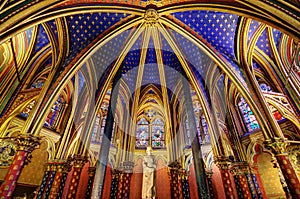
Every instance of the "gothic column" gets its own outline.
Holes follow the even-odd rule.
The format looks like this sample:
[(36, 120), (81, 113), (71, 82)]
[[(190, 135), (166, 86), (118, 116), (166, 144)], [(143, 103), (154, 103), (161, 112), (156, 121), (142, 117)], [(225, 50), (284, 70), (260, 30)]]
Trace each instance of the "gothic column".
[(89, 174), (88, 180), (88, 184), (87, 186), (85, 199), (90, 199), (91, 197), (91, 196), (93, 185), (94, 180), (95, 176), (96, 168), (94, 167), (89, 167), (88, 170), (88, 176)]
[(64, 189), (67, 177), (68, 177), (68, 173), (70, 172), (71, 168), (70, 164), (67, 164), (64, 168), (62, 172), (62, 174), (59, 186), (57, 192), (57, 193), (53, 191), (53, 195), (56, 194), (56, 199), (61, 199)]
[(79, 155), (74, 155), (72, 159), (73, 161), (73, 171), (69, 187), (68, 189), (67, 198), (72, 199), (76, 198), (77, 188), (79, 184), (81, 172), (83, 167), (87, 161), (87, 158), (83, 156)]
[(68, 174), (68, 172), (70, 169), (70, 167), (69, 162), (68, 162), (62, 161), (64, 162), (57, 162), (53, 163), (56, 167), (56, 171), (54, 179), (54, 183), (53, 181), (51, 189), (50, 191), (50, 195), (49, 198), (51, 199), (55, 199), (60, 197), (59, 191), (60, 189), (60, 187), (64, 180), (64, 173)]
[(29, 156), (32, 151), (40, 145), (40, 138), (32, 135), (33, 134), (24, 134), (14, 138), (16, 142), (18, 147), (17, 152), (9, 169), (0, 188), (0, 193), (1, 199), (7, 199), (11, 198), (16, 186), (17, 181), (20, 175), (23, 168), (25, 162), (28, 161)]
[(56, 173), (57, 166), (58, 165), (51, 163), (51, 170), (49, 174), (49, 177), (47, 181), (46, 188), (42, 196), (42, 199), (48, 199), (49, 197), (49, 196), (51, 189)]
[(191, 142), (192, 152), (194, 164), (196, 181), (197, 185), (197, 189), (199, 198), (205, 199), (209, 197), (208, 194), (208, 190), (206, 184), (205, 167), (201, 148), (198, 137), (197, 132), (195, 117), (194, 110), (191, 97), (190, 86), (186, 74), (183, 73), (182, 80), (183, 89), (187, 115), (188, 123), (188, 124), (190, 128), (190, 137), (192, 138)]
[(46, 167), (47, 167), (44, 174), (43, 179), (38, 192), (36, 197), (37, 199), (41, 199), (46, 187), (48, 180), (51, 170), (51, 163), (47, 163)]
[(110, 101), (107, 114), (106, 123), (104, 129), (103, 137), (100, 149), (97, 165), (96, 173), (97, 179), (96, 177), (93, 189), (92, 198), (97, 199), (101, 198), (103, 190), (105, 178), (107, 164), (108, 162), (108, 158), (111, 140), (113, 127), (114, 123), (114, 116), (115, 112), (114, 108), (116, 107), (120, 83), (119, 81), (122, 75), (120, 70), (118, 70), (115, 77), (113, 82), (111, 94)]
[(188, 171), (187, 171), (183, 169), (181, 170), (180, 171), (180, 176), (182, 188), (182, 191), (183, 199), (190, 199), (190, 192), (188, 179), (189, 175)]
[(263, 194), (258, 182), (257, 177), (258, 174), (259, 176), (257, 169), (257, 167), (255, 168), (250, 169), (250, 174), (252, 181), (254, 185), (257, 196), (258, 199), (263, 199)]
[(117, 170), (112, 170), (112, 181), (110, 193), (110, 198), (113, 199), (117, 199), (118, 191), (118, 187), (120, 176), (120, 172)]
[(286, 151), (287, 143), (282, 139), (278, 138), (274, 138), (272, 139), (266, 140), (266, 146), (272, 150), (280, 167), (281, 170), (290, 192), (292, 196), (292, 198), (299, 199), (300, 199), (300, 183), (292, 164), (289, 159), (288, 155)]
[(179, 179), (179, 174), (181, 167), (180, 163), (176, 162), (174, 162), (170, 164), (168, 168), (169, 168), (169, 175), (171, 191), (171, 198), (182, 199), (182, 193), (180, 191), (182, 184), (181, 186), (181, 181)]
[(245, 167), (244, 163), (234, 163), (234, 164), (231, 171), (233, 174), (237, 191), (238, 195), (238, 197), (242, 199), (242, 198), (246, 198), (247, 199), (252, 197), (250, 191), (250, 190), (248, 186), (247, 179), (244, 172), (245, 171)]
[(129, 199), (130, 189), (130, 182), (134, 165), (134, 163), (129, 161), (127, 161), (122, 163), (122, 177), (121, 184), (122, 182), (120, 193), (122, 194), (117, 198), (124, 199)]
[(214, 193), (212, 180), (212, 176), (213, 172), (210, 170), (208, 171), (206, 171), (206, 177), (209, 191), (209, 195), (210, 199), (214, 199)]
[(220, 156), (216, 158), (215, 162), (218, 167), (219, 167), (223, 184), (225, 191), (225, 193), (226, 199), (233, 199), (234, 197), (233, 187), (232, 183), (230, 179), (230, 174), (229, 167), (231, 163), (228, 157), (222, 156)]
[[(257, 199), (255, 198), (261, 199), (263, 198), (258, 184), (257, 183), (256, 179), (254, 180), (252, 176), (252, 172), (251, 168), (247, 165), (248, 166), (244, 165), (246, 166), (244, 171), (246, 178), (247, 182), (252, 198)], [(255, 176), (253, 172), (254, 178)]]

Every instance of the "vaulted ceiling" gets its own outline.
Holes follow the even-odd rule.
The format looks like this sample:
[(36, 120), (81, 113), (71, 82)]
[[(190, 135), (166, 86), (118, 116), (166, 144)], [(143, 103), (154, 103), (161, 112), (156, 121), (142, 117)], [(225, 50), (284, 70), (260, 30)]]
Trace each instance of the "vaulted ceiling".
[[(224, 86), (224, 73), (239, 89), (248, 92), (241, 64), (245, 59), (249, 67), (263, 73), (268, 67), (272, 70), (274, 64), (273, 60), (279, 57), (287, 57), (287, 63), (292, 63), (291, 56), (294, 51), (294, 41), (299, 40), (299, 14), (296, 1), (291, 1), (285, 5), (278, 2), (264, 1), (266, 7), (261, 7), (261, 3), (247, 2), (230, 0), (208, 1), (108, 1), (81, 0), (67, 1), (4, 1), (1, 5), (0, 19), (2, 23), (0, 30), (1, 52), (1, 86), (5, 86), (10, 77), (15, 75), (14, 60), (8, 43), (11, 37), (17, 64), (25, 67), (19, 69), (18, 79), (28, 78), (29, 71), (37, 77), (55, 71), (55, 77), (47, 97), (50, 97), (61, 90), (81, 68), (86, 67), (90, 76), (79, 75), (88, 86), (96, 101), (103, 96), (118, 70), (122, 72), (122, 84), (133, 99), (141, 93), (150, 85), (160, 90), (162, 97), (169, 100), (173, 98), (182, 76), (187, 76), (193, 86), (198, 88), (207, 103), (211, 103), (209, 97), (217, 81), (221, 82), (219, 87)], [(270, 11), (275, 8), (282, 14), (283, 20)], [(14, 90), (20, 87), (16, 83), (8, 95), (7, 101), (13, 94)], [(1, 105), (1, 112), (4, 113), (5, 107)], [(289, 19), (289, 25), (283, 22)]]

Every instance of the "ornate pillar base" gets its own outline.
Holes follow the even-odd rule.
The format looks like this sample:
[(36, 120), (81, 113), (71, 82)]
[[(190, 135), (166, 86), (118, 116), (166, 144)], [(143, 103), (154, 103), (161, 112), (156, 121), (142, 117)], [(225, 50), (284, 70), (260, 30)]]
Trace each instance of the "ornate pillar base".
[(218, 167), (219, 167), (223, 184), (225, 191), (225, 193), (226, 199), (233, 199), (234, 197), (234, 192), (231, 180), (230, 179), (230, 173), (229, 169), (231, 162), (228, 157), (223, 156), (219, 156), (218, 158), (217, 156), (215, 162)]
[(300, 199), (300, 183), (295, 171), (289, 159), (286, 148), (288, 144), (284, 139), (279, 138), (275, 138), (268, 140), (265, 141), (266, 146), (272, 150), (275, 155), (275, 156), (280, 167), (285, 180), (287, 184), (289, 190), (292, 196), (292, 198), (298, 198)]
[(17, 152), (9, 169), (0, 188), (0, 198), (4, 198), (7, 199), (11, 198), (16, 186), (17, 181), (20, 175), (23, 168), (24, 164), (28, 159), (28, 155), (36, 148), (40, 145), (40, 138), (32, 135), (33, 134), (24, 134), (14, 138), (14, 140), (17, 144)]

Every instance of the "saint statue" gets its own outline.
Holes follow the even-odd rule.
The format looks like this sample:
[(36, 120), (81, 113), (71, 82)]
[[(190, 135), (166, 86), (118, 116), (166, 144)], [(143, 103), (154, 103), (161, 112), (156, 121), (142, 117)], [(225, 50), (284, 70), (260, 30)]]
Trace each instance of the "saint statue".
[(142, 199), (154, 199), (156, 194), (155, 191), (155, 166), (156, 168), (155, 162), (155, 158), (153, 154), (152, 156), (152, 151), (151, 147), (147, 147), (146, 153), (148, 154), (144, 156), (143, 165), (143, 180), (142, 195)]

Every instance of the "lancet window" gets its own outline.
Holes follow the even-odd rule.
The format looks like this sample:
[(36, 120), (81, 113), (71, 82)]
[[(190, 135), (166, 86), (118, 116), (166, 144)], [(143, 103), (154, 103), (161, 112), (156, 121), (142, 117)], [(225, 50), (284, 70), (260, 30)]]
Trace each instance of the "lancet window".
[(247, 103), (243, 97), (241, 97), (238, 103), (238, 106), (242, 116), (244, 122), (247, 130), (249, 132), (253, 132), (255, 130), (260, 128), (260, 127), (255, 116)]
[(137, 125), (136, 140), (136, 148), (140, 148), (141, 149), (146, 148), (149, 144), (149, 125), (148, 121), (144, 118), (142, 118), (138, 121)]
[(57, 100), (56, 100), (51, 108), (50, 113), (48, 115), (44, 124), (44, 126), (55, 129), (58, 125), (59, 119), (61, 117), (63, 110), (65, 102), (63, 96), (61, 95), (60, 94)]
[(145, 118), (141, 118), (138, 122), (137, 124), (136, 139), (136, 148), (139, 149), (144, 149), (149, 146), (152, 146), (153, 149), (161, 149), (165, 148), (165, 129), (164, 121), (159, 118), (154, 118), (152, 122), (148, 122)]

